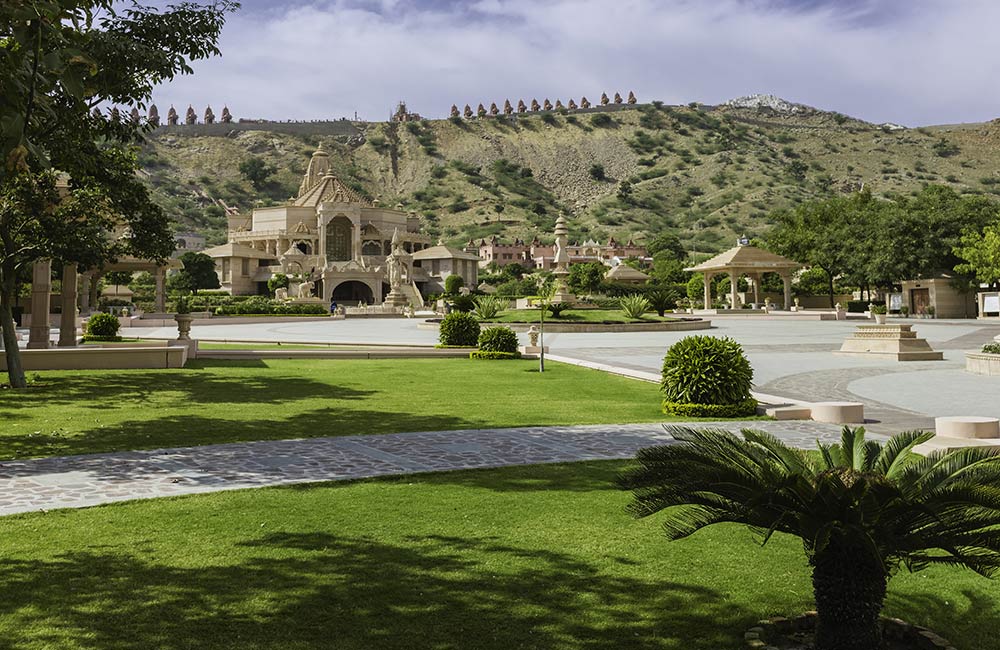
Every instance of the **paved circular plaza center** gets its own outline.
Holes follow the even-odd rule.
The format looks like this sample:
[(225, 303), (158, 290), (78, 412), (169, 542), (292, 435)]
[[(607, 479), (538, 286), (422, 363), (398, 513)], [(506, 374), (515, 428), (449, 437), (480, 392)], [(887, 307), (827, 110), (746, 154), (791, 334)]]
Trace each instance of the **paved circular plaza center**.
[[(874, 358), (840, 356), (833, 354), (862, 321), (808, 321), (714, 318), (713, 329), (700, 333), (733, 338), (743, 345), (755, 370), (755, 385), (760, 392), (809, 401), (852, 400), (865, 402), (867, 415), (893, 429), (932, 425), (931, 418), (944, 415), (972, 415), (1000, 417), (1000, 377), (975, 376), (964, 371), (964, 352), (978, 350), (1000, 333), (1000, 322), (961, 320), (910, 320), (916, 333), (945, 355), (944, 361), (904, 363)], [(437, 342), (437, 330), (419, 328), (420, 319), (349, 319), (332, 321), (202, 325), (193, 327), (192, 336), (201, 340), (301, 343), (306, 342), (360, 344), (432, 345)], [(637, 332), (633, 333), (561, 333), (544, 337), (553, 355), (644, 373), (659, 373), (665, 349), (691, 332)], [(177, 335), (175, 328), (129, 329), (128, 335), (169, 338)]]

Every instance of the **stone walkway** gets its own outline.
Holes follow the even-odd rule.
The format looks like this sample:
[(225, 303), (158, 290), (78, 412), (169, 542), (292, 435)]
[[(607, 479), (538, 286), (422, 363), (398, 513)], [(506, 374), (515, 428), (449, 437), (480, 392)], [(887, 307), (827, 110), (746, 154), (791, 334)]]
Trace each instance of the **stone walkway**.
[[(310, 482), (366, 478), (411, 473), (543, 463), (630, 458), (641, 447), (668, 443), (671, 439), (661, 425), (655, 424), (599, 425), (421, 432), (365, 436), (269, 441), (0, 462), (0, 515), (60, 508), (75, 508), (128, 500)], [(838, 440), (840, 427), (811, 422), (731, 422), (719, 423), (694, 422), (695, 427), (719, 426), (733, 431), (748, 425), (769, 431), (794, 446), (814, 448), (817, 439), (828, 442)]]

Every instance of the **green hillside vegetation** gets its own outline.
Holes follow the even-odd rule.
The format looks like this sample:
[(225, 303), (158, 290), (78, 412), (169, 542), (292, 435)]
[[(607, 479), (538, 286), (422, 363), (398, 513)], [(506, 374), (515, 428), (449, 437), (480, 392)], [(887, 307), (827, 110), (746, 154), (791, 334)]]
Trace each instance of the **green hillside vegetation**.
[[(141, 163), (156, 196), (182, 228), (193, 228), (210, 236), (212, 242), (223, 241), (226, 225), (221, 202), (247, 213), (254, 206), (280, 203), (294, 195), (310, 154), (321, 144), (329, 152), (335, 173), (363, 195), (420, 214), (427, 232), (454, 244), (495, 234), (507, 239), (549, 233), (558, 213), (571, 217), (572, 238), (648, 238), (662, 232), (676, 232), (688, 251), (713, 252), (728, 247), (737, 235), (765, 236), (774, 222), (773, 213), (808, 200), (846, 194), (864, 187), (881, 197), (909, 196), (927, 184), (943, 184), (962, 194), (1000, 194), (1000, 122), (893, 130), (817, 109), (785, 114), (771, 109), (663, 105), (659, 102), (600, 112), (554, 112), (505, 117), (353, 125), (364, 135), (304, 135), (265, 131), (219, 131), (220, 135), (199, 135), (203, 130), (175, 127), (154, 132), (141, 152)], [(252, 157), (274, 172), (255, 186), (239, 170)]]

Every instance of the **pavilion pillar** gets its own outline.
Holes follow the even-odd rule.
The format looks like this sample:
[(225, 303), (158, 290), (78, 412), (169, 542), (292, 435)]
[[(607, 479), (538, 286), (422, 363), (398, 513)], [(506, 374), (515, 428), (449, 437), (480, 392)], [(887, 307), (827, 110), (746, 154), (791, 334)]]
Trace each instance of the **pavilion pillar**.
[(157, 267), (155, 274), (155, 309), (157, 313), (165, 313), (166, 309), (165, 292), (165, 269), (162, 267)]
[(786, 311), (790, 311), (792, 306), (791, 297), (791, 275), (787, 273), (782, 275), (784, 299), (784, 308)]
[(707, 310), (711, 309), (712, 305), (711, 286), (712, 273), (705, 272), (703, 275), (704, 281), (704, 309)]
[(31, 310), (31, 323), (29, 331), (29, 339), (27, 345), (28, 349), (46, 349), (50, 347), (50, 330), (49, 319), (51, 291), (51, 260), (43, 260), (33, 263)]
[(58, 347), (71, 347), (77, 345), (76, 326), (78, 282), (78, 272), (75, 264), (66, 264), (63, 268), (62, 278), (61, 313)]
[(754, 305), (755, 307), (759, 306), (760, 301), (759, 292), (760, 282), (762, 277), (759, 273), (751, 276), (753, 284)]
[(90, 279), (90, 273), (84, 273), (79, 275), (78, 280), (78, 290), (80, 310), (82, 314), (90, 310), (90, 297), (89, 293)]
[(730, 277), (731, 287), (730, 285), (731, 308), (734, 310), (738, 309), (737, 295), (738, 289), (738, 277), (735, 271), (730, 271), (729, 275)]

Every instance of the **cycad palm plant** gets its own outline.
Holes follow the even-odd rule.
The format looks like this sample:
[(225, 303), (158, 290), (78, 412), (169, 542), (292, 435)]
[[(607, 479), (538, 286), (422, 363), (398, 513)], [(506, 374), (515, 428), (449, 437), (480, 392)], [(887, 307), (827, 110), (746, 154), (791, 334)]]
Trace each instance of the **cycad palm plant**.
[(911, 450), (934, 435), (927, 432), (907, 432), (896, 435), (884, 444), (865, 440), (864, 429), (844, 427), (840, 444), (819, 445), (819, 454), (791, 448), (766, 432), (744, 429), (741, 437), (723, 430), (667, 429), (679, 443), (640, 450), (637, 456), (638, 466), (622, 474), (621, 485), (635, 493), (630, 509), (641, 517), (672, 507), (664, 525), (668, 539), (685, 538), (703, 527), (722, 522), (743, 523), (761, 534), (764, 543), (777, 531), (801, 538), (810, 565), (817, 613), (816, 650), (876, 650), (883, 647), (879, 620), (889, 578), (901, 564), (914, 572), (933, 564), (964, 566), (988, 577), (1000, 567), (1000, 455), (993, 450), (972, 448), (919, 456)]

